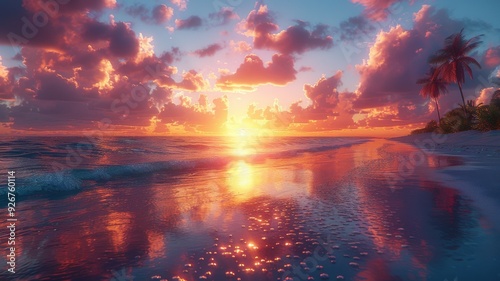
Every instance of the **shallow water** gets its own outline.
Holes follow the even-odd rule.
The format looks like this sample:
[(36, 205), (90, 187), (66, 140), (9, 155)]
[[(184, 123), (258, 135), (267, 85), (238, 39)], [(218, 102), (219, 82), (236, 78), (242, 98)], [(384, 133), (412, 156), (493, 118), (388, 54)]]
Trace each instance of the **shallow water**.
[[(86, 157), (61, 178), (56, 179), (47, 163), (64, 159), (63, 149), (79, 142), (72, 140), (23, 140), (34, 151), (11, 151), (14, 143), (1, 145), (2, 153), (10, 153), (11, 157), (2, 157), (2, 169), (18, 169), (17, 175), (23, 185), (23, 176), (30, 192), (18, 196), (17, 261), (15, 278), (4, 271), (0, 276), (4, 280), (293, 280), (375, 280), (499, 280), (500, 234), (472, 202), (455, 189), (430, 180), (433, 170), (453, 165), (461, 165), (462, 161), (456, 157), (427, 155), (420, 165), (409, 170), (402, 166), (402, 160), (416, 150), (412, 146), (383, 140), (376, 140), (334, 149), (329, 143), (346, 144), (354, 140), (295, 138), (258, 143), (264, 148), (258, 153), (255, 146), (217, 139), (167, 139), (168, 149), (156, 139), (140, 138), (116, 138), (102, 141), (97, 149), (88, 149), (90, 157)], [(184, 169), (171, 169), (155, 163), (192, 158), (193, 153), (198, 160), (218, 156), (215, 166), (188, 166)], [(127, 168), (121, 173), (123, 166), (146, 162), (147, 168)], [(70, 191), (60, 182), (67, 179), (75, 180)], [(42, 184), (49, 192), (37, 192), (33, 185)], [(5, 247), (6, 233), (2, 232), (1, 243)]]

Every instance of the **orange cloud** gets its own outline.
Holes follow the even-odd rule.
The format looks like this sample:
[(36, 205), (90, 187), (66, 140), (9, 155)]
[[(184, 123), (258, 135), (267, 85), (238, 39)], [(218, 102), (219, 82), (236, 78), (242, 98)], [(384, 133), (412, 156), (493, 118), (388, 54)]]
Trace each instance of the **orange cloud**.
[(244, 41), (237, 41), (231, 40), (230, 43), (231, 46), (234, 51), (241, 53), (246, 53), (252, 50), (252, 49), (251, 45)]
[(292, 130), (313, 132), (346, 129), (352, 129), (357, 127), (352, 117), (356, 113), (352, 108), (352, 101), (356, 96), (352, 93), (339, 93), (338, 89), (341, 85), (342, 72), (339, 71), (330, 77), (322, 77), (313, 85), (305, 84), (304, 89), (305, 95), (311, 104), (305, 107), (300, 106), (301, 101), (293, 103), (287, 111), (282, 111), (276, 100), (272, 107), (268, 106), (263, 109), (258, 109), (254, 103), (248, 107), (247, 114), (248, 119), (253, 120), (267, 120), (267, 125), (275, 128), (284, 127)]

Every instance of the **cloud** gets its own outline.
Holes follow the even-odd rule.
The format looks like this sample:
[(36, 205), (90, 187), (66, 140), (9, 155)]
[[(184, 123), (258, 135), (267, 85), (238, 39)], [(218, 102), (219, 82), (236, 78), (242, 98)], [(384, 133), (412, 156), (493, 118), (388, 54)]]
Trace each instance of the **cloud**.
[(153, 8), (153, 17), (156, 23), (163, 23), (171, 19), (173, 15), (173, 9), (170, 7), (165, 6), (167, 5), (162, 4), (161, 5), (157, 5), (157, 6)]
[(239, 67), (234, 74), (230, 74), (222, 75), (217, 81), (217, 86), (223, 90), (232, 90), (236, 89), (245, 90), (253, 90), (255, 86), (266, 84), (280, 85), (284, 85), (294, 80), (297, 72), (294, 68), (294, 59), (287, 55), (276, 54), (272, 56), (272, 61), (264, 65), (263, 61), (256, 54), (251, 54), (246, 56), (243, 63)]
[(11, 96), (11, 84), (9, 80), (9, 72), (2, 62), (2, 58), (0, 55), (0, 101), (4, 98), (10, 98)]
[(82, 99), (82, 95), (77, 89), (76, 83), (62, 77), (61, 75), (52, 73), (45, 73), (38, 75), (37, 79), (39, 86), (36, 96), (37, 99), (44, 100), (52, 100), (69, 101), (73, 101)]
[(363, 16), (354, 16), (356, 17), (351, 17), (345, 21), (341, 22), (340, 27), (340, 39), (348, 41), (354, 41), (365, 38), (371, 35), (377, 28), (368, 20)]
[(491, 99), (493, 95), (498, 89), (493, 87), (489, 87), (491, 88), (486, 88), (481, 90), (480, 94), (476, 100), (475, 99), (476, 104), (482, 104), (486, 105), (490, 104)]
[[(58, 13), (66, 14), (79, 13), (87, 11), (101, 11), (107, 8), (115, 8), (117, 4), (116, 0), (72, 0), (70, 1), (57, 1), (59, 5), (59, 9)], [(41, 11), (44, 7), (49, 8), (50, 6), (44, 1), (29, 1), (23, 0), (23, 6), (32, 11)]]
[(148, 23), (161, 24), (166, 22), (170, 20), (174, 13), (173, 8), (167, 6), (163, 4), (157, 5), (151, 10), (142, 4), (136, 4), (126, 8), (125, 11), (132, 16), (137, 17), (144, 22)]
[(182, 81), (174, 84), (176, 88), (177, 88), (190, 91), (198, 91), (205, 90), (209, 87), (209, 83), (203, 77), (199, 72), (198, 74), (195, 70), (191, 70), (182, 74)]
[(213, 21), (215, 25), (224, 25), (228, 24), (231, 20), (235, 20), (239, 19), (239, 17), (231, 8), (223, 7), (218, 12), (209, 14), (209, 19)]
[(223, 49), (223, 47), (219, 44), (213, 44), (201, 49), (199, 49), (194, 52), (197, 56), (202, 57), (212, 56), (217, 52)]
[(187, 9), (187, 6), (188, 0), (171, 0), (171, 3), (176, 6), (178, 7), (178, 9), (182, 11)]
[[(357, 66), (359, 72), (361, 76), (360, 83), (358, 90), (361, 94), (355, 103), (356, 106), (362, 108), (370, 108), (382, 106), (407, 99), (414, 100), (413, 91), (419, 87), (415, 82), (419, 73), (426, 73), (419, 71), (426, 68), (429, 51), (425, 52), (416, 52), (423, 46), (418, 34), (405, 30), (400, 26), (391, 28), (388, 32), (382, 32), (378, 35), (374, 45), (371, 47), (369, 58), (366, 64)], [(408, 67), (412, 65), (416, 66), (414, 68)]]
[(252, 49), (251, 45), (244, 41), (237, 41), (231, 40), (230, 43), (231, 46), (234, 51), (241, 53), (246, 53), (252, 50)]
[(389, 10), (394, 4), (402, 2), (400, 0), (351, 0), (353, 3), (357, 3), (362, 5), (365, 7), (364, 14), (372, 20), (377, 21), (381, 21), (386, 20), (390, 12)]
[(489, 80), (493, 83), (494, 83), (498, 86), (500, 86), (500, 66), (493, 71), (489, 78)]
[(227, 8), (222, 8), (221, 10), (215, 13), (209, 14), (209, 19), (205, 20), (198, 16), (193, 15), (185, 19), (176, 19), (175, 22), (176, 28), (180, 30), (197, 29), (202, 26), (205, 25), (213, 27), (216, 26), (220, 26), (228, 24), (231, 20), (240, 18), (231, 9)]
[(180, 30), (192, 29), (196, 29), (200, 27), (202, 24), (202, 19), (198, 16), (191, 16), (185, 19), (176, 19), (175, 22), (176, 28)]
[[(370, 50), (368, 60), (357, 67), (360, 77), (360, 82), (357, 92), (358, 96), (353, 105), (358, 109), (370, 109), (371, 113), (367, 117), (366, 124), (370, 126), (381, 126), (402, 125), (419, 122), (425, 122), (434, 117), (434, 106), (427, 100), (418, 95), (421, 86), (414, 83), (427, 72), (429, 67), (428, 58), (442, 47), (445, 38), (465, 27), (462, 21), (452, 19), (446, 10), (433, 8), (425, 4), (414, 16), (413, 28), (406, 29), (398, 25), (387, 31), (380, 32)], [(477, 90), (485, 87), (482, 77), (488, 77), (492, 70), (485, 62), (484, 54), (473, 54), (483, 65), (483, 69), (474, 69), (474, 73), (479, 79), (465, 81), (464, 90), (466, 99), (475, 94)], [(445, 112), (456, 107), (461, 100), (456, 85), (451, 84), (448, 88), (449, 92), (440, 99), (441, 112)]]
[[(138, 44), (135, 34), (127, 24), (120, 22), (102, 23), (94, 19), (91, 12), (99, 12), (106, 8), (112, 8), (116, 5), (115, 1), (106, 0), (79, 1), (77, 0), (58, 5), (58, 10), (50, 9), (49, 2), (39, 1), (6, 1), (0, 3), (0, 14), (7, 10), (11, 12), (0, 16), (0, 44), (9, 44), (20, 47), (25, 46), (55, 50), (61, 53), (68, 53), (77, 52), (93, 43), (102, 42), (108, 44), (98, 45), (100, 49), (105, 49), (113, 55), (120, 57), (132, 57), (138, 52)], [(46, 18), (43, 25), (39, 22), (34, 21)]]
[(312, 102), (313, 108), (330, 108), (335, 107), (338, 103), (338, 93), (337, 89), (341, 84), (342, 72), (339, 71), (334, 75), (328, 78), (323, 77), (314, 85), (305, 84), (304, 88), (305, 94)]
[(295, 25), (291, 26), (284, 30), (280, 31), (278, 26), (275, 22), (274, 18), (269, 12), (266, 6), (259, 6), (259, 9), (251, 11), (245, 20), (240, 23), (240, 30), (245, 34), (254, 38), (253, 40), (254, 48), (261, 49), (275, 50), (283, 54), (291, 54), (296, 53), (300, 54), (313, 49), (330, 49), (333, 45), (333, 38), (327, 34), (328, 30), (328, 26), (320, 24), (311, 29), (308, 23), (300, 21)]
[(488, 49), (485, 54), (485, 65), (488, 67), (493, 68), (499, 66), (500, 66), (500, 46), (496, 46)]
[(164, 105), (173, 102), (172, 99), (174, 94), (172, 89), (168, 87), (163, 87), (159, 85), (158, 85), (152, 90), (151, 95), (150, 103), (160, 112), (164, 110)]
[(296, 102), (291, 105), (290, 112), (292, 115), (295, 123), (308, 123), (313, 120), (329, 120), (327, 127), (331, 129), (335, 126), (337, 129), (346, 128), (354, 125), (352, 118), (353, 113), (351, 103), (355, 95), (349, 92), (340, 93), (338, 89), (342, 84), (342, 72), (340, 71), (329, 77), (322, 77), (313, 85), (305, 84), (304, 87), (305, 96), (308, 98), (310, 105), (304, 108), (299, 104), (302, 102)]
[(182, 125), (189, 131), (220, 131), (227, 121), (228, 113), (228, 100), (226, 95), (219, 98), (214, 99), (209, 106), (206, 95), (200, 95), (198, 103), (192, 104), (190, 99), (185, 96), (179, 96), (180, 103), (178, 104), (171, 102), (164, 105), (164, 109), (158, 116), (162, 123), (167, 124), (171, 124), (177, 126)]
[(139, 51), (139, 43), (137, 39), (133, 30), (125, 23), (119, 22), (113, 28), (110, 35), (109, 40), (109, 49), (112, 54), (118, 57), (134, 57)]
[[(202, 91), (211, 87), (202, 74), (192, 70), (182, 72), (181, 79), (174, 78), (178, 70), (173, 64), (181, 58), (182, 54), (178, 47), (159, 55), (154, 54), (153, 37), (136, 36), (130, 24), (115, 21), (112, 16), (108, 23), (98, 21), (91, 12), (114, 7), (115, 1), (76, 1), (50, 19), (49, 23), (21, 47), (17, 56), (23, 66), (7, 68), (0, 62), (0, 125), (15, 130), (38, 131), (67, 131), (94, 129), (103, 120), (112, 120), (111, 130), (132, 131), (156, 125), (155, 132), (167, 131), (167, 126), (179, 126), (188, 130), (220, 130), (227, 119), (227, 97), (214, 98), (211, 104), (203, 94), (197, 104), (192, 104), (188, 97), (181, 95), (180, 103), (174, 99), (177, 91)], [(18, 3), (2, 3), (1, 14), (7, 6), (16, 14), (0, 18), (1, 22), (11, 26), (0, 26), (0, 32), (7, 34), (21, 26), (16, 20), (24, 16), (31, 19), (40, 2), (32, 1), (23, 6)], [(148, 22), (159, 23), (165, 21), (171, 14), (160, 5), (152, 10), (147, 10)], [(9, 44), (8, 38), (1, 38), (0, 43)], [(141, 9), (136, 9), (137, 16), (145, 15)], [(209, 54), (214, 48), (208, 48), (203, 54)]]
[(339, 92), (338, 88), (342, 85), (342, 72), (340, 71), (329, 77), (322, 77), (313, 85), (308, 84), (304, 85), (304, 92), (310, 105), (303, 107), (301, 101), (293, 102), (288, 110), (282, 110), (276, 99), (273, 106), (268, 106), (263, 109), (259, 109), (255, 104), (251, 104), (247, 110), (247, 116), (248, 122), (255, 120), (267, 120), (265, 127), (272, 129), (282, 129), (286, 128), (290, 130), (305, 131), (325, 131), (356, 128), (357, 124), (353, 121), (353, 115), (357, 112), (352, 109), (352, 102), (356, 96), (354, 93), (344, 92)]
[(89, 20), (90, 12), (100, 12), (107, 8), (114, 8), (117, 2), (113, 0), (93, 0), (89, 1), (81, 0), (75, 0), (73, 1), (59, 1), (55, 7), (54, 2), (40, 1), (2, 1), (0, 4), (0, 43), (15, 45), (26, 45), (50, 47), (60, 49), (67, 48), (70, 44), (79, 42), (72, 42), (70, 38), (83, 23)]

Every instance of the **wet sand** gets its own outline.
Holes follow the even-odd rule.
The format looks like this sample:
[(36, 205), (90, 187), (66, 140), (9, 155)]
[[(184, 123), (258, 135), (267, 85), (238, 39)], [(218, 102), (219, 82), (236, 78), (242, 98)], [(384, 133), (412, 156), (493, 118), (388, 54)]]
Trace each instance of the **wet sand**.
[(20, 232), (19, 280), (307, 280), (311, 277), (317, 280), (499, 280), (500, 272), (498, 257), (500, 233), (492, 224), (489, 218), (477, 204), (450, 181), (444, 180), (435, 172), (460, 167), (464, 164), (463, 158), (447, 155), (427, 154), (412, 168), (406, 164), (419, 150), (413, 146), (389, 140), (375, 140), (366, 143), (319, 153), (305, 153), (297, 157), (248, 162), (243, 160), (234, 162), (223, 169), (208, 169), (187, 174), (159, 174), (105, 183), (96, 188), (65, 195), (40, 195), (21, 204), (19, 212), (24, 217)]

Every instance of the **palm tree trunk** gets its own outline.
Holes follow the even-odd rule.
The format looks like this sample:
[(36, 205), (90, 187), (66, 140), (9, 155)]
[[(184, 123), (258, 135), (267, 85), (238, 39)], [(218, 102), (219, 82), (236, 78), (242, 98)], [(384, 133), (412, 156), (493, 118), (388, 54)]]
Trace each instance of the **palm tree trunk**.
[(438, 116), (438, 125), (440, 125), (440, 121), (441, 119), (440, 115), (439, 106), (437, 99), (438, 98), (434, 98), (436, 105), (437, 112)]
[(463, 104), (464, 108), (463, 106), (464, 112), (467, 118), (467, 112), (468, 114), (465, 101), (462, 89), (461, 83), (457, 83), (457, 84), (459, 88)]

